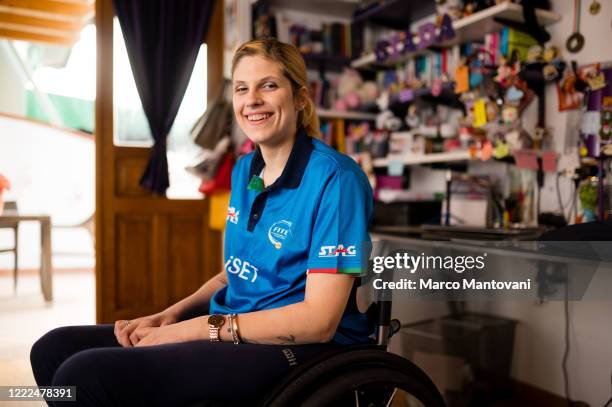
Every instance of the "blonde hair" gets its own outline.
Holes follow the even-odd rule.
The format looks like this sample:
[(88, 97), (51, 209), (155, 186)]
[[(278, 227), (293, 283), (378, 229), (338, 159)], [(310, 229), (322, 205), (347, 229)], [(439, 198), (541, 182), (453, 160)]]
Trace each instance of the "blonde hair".
[(303, 109), (298, 112), (298, 125), (304, 128), (307, 134), (314, 137), (320, 137), (320, 128), (315, 106), (308, 93), (308, 85), (306, 65), (300, 52), (295, 46), (281, 42), (273, 38), (268, 38), (264, 39), (252, 40), (241, 45), (236, 51), (233, 56), (231, 73), (233, 75), (237, 65), (242, 58), (248, 56), (261, 56), (272, 61), (280, 64), (283, 74), (291, 82), (294, 98), (297, 98), (301, 90), (305, 90), (304, 104)]

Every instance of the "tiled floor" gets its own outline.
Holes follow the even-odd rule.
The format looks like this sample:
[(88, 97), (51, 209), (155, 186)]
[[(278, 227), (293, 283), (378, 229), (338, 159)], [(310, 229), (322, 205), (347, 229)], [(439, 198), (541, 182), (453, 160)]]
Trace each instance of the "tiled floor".
[[(12, 271), (0, 270), (0, 385), (35, 385), (29, 362), (29, 353), (32, 343), (46, 332), (56, 327), (66, 325), (86, 325), (95, 323), (95, 278), (93, 270), (81, 270), (57, 271), (53, 273), (53, 288), (54, 300), (50, 305), (44, 302), (40, 288), (40, 281), (36, 273), (28, 272), (20, 274), (17, 292), (13, 292)], [(15, 406), (22, 407), (43, 405), (40, 403), (14, 402), (0, 402), (0, 406)]]

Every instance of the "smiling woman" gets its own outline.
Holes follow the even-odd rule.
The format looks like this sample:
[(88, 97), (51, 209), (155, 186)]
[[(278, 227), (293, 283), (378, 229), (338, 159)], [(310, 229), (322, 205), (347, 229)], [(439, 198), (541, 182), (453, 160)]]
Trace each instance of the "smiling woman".
[[(233, 60), (233, 105), (237, 123), (257, 147), (255, 151), (241, 158), (234, 167), (224, 246), (225, 268), (193, 294), (159, 313), (129, 321), (121, 320), (112, 325), (59, 328), (47, 334), (34, 344), (31, 355), (34, 374), (39, 385), (74, 385), (78, 386), (81, 405), (182, 405), (195, 400), (252, 400), (292, 368), (325, 351), (345, 345), (367, 343), (373, 329), (357, 308), (355, 297), (355, 277), (365, 271), (361, 261), (364, 244), (369, 242), (368, 228), (372, 215), (372, 193), (367, 177), (353, 160), (312, 137), (318, 135), (318, 120), (307, 92), (307, 79), (304, 61), (295, 47), (270, 39), (248, 42), (239, 48)], [(151, 383), (156, 383), (156, 392), (149, 392)]]

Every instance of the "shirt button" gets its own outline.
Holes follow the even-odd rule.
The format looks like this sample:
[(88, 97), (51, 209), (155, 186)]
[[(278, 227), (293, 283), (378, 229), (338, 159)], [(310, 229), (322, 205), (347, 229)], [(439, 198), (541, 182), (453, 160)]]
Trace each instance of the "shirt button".
[(253, 217), (256, 221), (259, 217), (259, 213), (258, 215), (257, 213), (253, 215)]

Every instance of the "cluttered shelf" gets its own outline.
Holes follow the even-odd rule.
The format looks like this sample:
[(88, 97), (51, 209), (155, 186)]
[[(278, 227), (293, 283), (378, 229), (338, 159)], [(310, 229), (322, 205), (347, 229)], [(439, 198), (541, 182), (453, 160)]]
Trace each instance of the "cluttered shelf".
[(326, 119), (334, 119), (357, 120), (371, 121), (375, 120), (377, 115), (375, 113), (371, 113), (355, 111), (346, 111), (334, 110), (330, 109), (318, 108), (317, 110), (317, 114), (319, 118)]
[[(552, 11), (551, 3), (508, 0), (487, 2), (450, 0), (444, 1), (372, 1), (353, 14), (353, 20), (334, 18), (308, 20), (308, 16), (278, 10), (267, 15), (267, 22), (276, 18), (279, 37), (298, 47), (311, 67), (318, 68), (318, 74), (310, 73), (309, 89), (320, 118), (322, 140), (334, 148), (355, 158), (367, 174), (378, 196), (396, 200), (413, 199), (424, 191), (447, 195), (444, 179), (449, 175), (483, 173), (480, 178), (453, 182), (450, 223), (456, 222), (483, 226), (508, 225), (528, 226), (537, 224), (545, 179), (567, 184), (575, 196), (584, 191), (591, 191), (597, 179), (603, 179), (602, 161), (587, 158), (612, 154), (611, 130), (612, 112), (608, 112), (611, 100), (612, 69), (600, 63), (577, 67), (571, 55), (575, 50), (562, 39), (551, 40), (546, 27), (561, 20), (560, 13)], [(564, 148), (556, 139), (557, 135), (546, 121), (545, 108), (545, 87), (557, 86), (559, 111), (575, 110), (600, 96), (602, 106), (593, 107), (602, 114), (588, 113), (567, 134)], [(579, 219), (603, 218), (602, 206), (580, 201), (585, 209)], [(558, 205), (566, 221), (575, 221), (579, 212), (573, 204), (568, 212), (565, 200)], [(353, 65), (344, 67), (339, 75), (328, 75), (334, 58), (339, 61), (349, 59)], [(392, 188), (387, 188), (379, 179), (386, 176), (394, 179)], [(498, 194), (495, 205), (487, 204), (490, 194)], [(455, 219), (463, 212), (475, 215), (467, 219)], [(478, 190), (479, 199), (471, 192)], [(555, 11), (566, 10), (555, 6)]]
[(477, 151), (461, 150), (427, 154), (392, 155), (382, 158), (374, 159), (372, 164), (376, 167), (388, 167), (390, 163), (396, 161), (400, 162), (404, 165), (415, 165), (424, 164), (457, 162), (471, 160), (478, 160), (480, 155)]
[[(504, 2), (451, 22), (454, 34), (451, 38), (433, 42), (430, 46), (436, 48), (448, 47), (469, 42), (481, 40), (487, 34), (499, 31), (504, 27), (506, 22), (524, 23), (523, 9), (521, 5), (509, 2)], [(375, 52), (368, 53), (352, 61), (351, 66), (358, 69), (371, 68), (378, 66), (390, 66), (407, 61), (418, 56), (431, 52), (428, 48), (419, 47), (420, 37), (416, 36), (413, 41), (416, 50), (406, 51), (409, 47), (404, 46), (400, 52), (384, 58), (378, 58)], [(536, 9), (535, 13), (539, 24), (545, 26), (553, 24), (560, 21), (562, 17), (558, 14), (548, 10)]]

